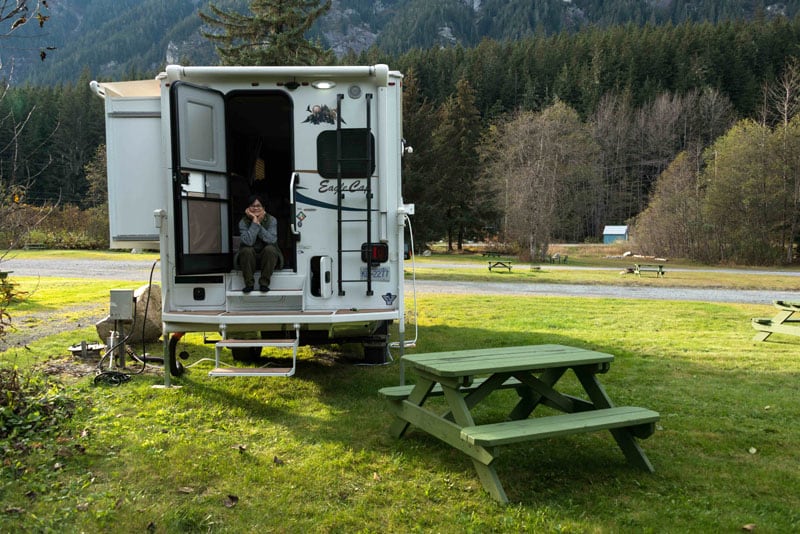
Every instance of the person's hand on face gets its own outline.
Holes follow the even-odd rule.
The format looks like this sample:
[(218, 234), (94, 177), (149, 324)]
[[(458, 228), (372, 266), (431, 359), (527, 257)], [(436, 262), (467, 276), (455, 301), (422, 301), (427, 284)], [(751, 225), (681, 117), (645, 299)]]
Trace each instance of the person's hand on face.
[(258, 202), (256, 202), (247, 208), (245, 212), (248, 217), (250, 217), (253, 222), (260, 224), (264, 218), (266, 214), (262, 205)]

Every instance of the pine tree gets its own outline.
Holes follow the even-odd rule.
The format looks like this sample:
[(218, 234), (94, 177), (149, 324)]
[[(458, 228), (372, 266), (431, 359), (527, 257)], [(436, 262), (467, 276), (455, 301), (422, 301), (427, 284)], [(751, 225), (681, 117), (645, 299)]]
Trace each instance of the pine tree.
[(441, 212), (447, 223), (448, 250), (452, 250), (453, 239), (457, 240), (457, 246), (460, 251), (467, 233), (475, 233), (483, 224), (480, 215), (480, 197), (475, 190), (478, 165), (478, 156), (477, 147), (480, 140), (481, 128), (481, 121), (479, 112), (475, 106), (475, 91), (466, 79), (462, 79), (457, 82), (455, 91), (440, 108), (438, 114), (439, 122), (432, 132), (432, 149), (436, 163), (434, 170), (436, 174), (436, 196), (439, 200)]
[(322, 48), (320, 44), (310, 42), (305, 35), (317, 19), (331, 7), (331, 0), (325, 0), (321, 5), (319, 0), (251, 0), (249, 7), (251, 14), (244, 14), (232, 11), (225, 11), (214, 4), (208, 5), (211, 13), (199, 12), (203, 22), (218, 31), (203, 32), (204, 36), (217, 44), (217, 52), (224, 65), (316, 65), (329, 64), (333, 59), (332, 52)]

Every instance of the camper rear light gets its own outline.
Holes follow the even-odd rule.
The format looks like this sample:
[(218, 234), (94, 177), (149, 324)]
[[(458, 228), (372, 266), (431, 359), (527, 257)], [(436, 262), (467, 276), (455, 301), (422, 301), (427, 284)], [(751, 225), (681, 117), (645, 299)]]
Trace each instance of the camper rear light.
[(317, 89), (331, 89), (335, 87), (336, 83), (330, 80), (316, 80), (311, 83), (312, 86)]
[(361, 247), (361, 259), (362, 261), (371, 265), (381, 263), (388, 261), (388, 245), (385, 243), (363, 243)]

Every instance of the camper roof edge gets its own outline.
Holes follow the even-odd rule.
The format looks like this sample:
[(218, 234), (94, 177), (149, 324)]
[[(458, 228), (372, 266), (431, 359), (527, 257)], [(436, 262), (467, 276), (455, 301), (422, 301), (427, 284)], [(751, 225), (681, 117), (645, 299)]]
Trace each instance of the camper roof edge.
[(190, 80), (194, 78), (205, 80), (213, 80), (219, 78), (230, 79), (234, 77), (251, 78), (285, 76), (309, 78), (341, 78), (364, 77), (368, 76), (376, 78), (376, 85), (388, 85), (389, 69), (386, 64), (378, 64), (373, 66), (224, 66), (192, 66), (170, 65), (166, 66), (166, 77), (170, 83), (179, 80)]

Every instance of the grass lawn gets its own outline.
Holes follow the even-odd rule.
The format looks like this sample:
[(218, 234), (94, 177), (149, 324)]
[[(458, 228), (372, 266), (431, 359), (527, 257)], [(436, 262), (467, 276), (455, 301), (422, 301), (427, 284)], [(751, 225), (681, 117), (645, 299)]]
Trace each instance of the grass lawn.
[[(656, 434), (640, 443), (657, 471), (651, 475), (628, 466), (608, 431), (547, 440), (501, 449), (497, 470), (512, 504), (500, 506), (483, 491), (470, 459), (422, 432), (412, 430), (400, 441), (387, 434), (390, 418), (377, 389), (398, 381), (398, 363), (375, 367), (358, 366), (345, 351), (305, 350), (294, 378), (208, 378), (213, 347), (203, 344), (200, 335), (188, 335), (180, 348), (190, 353), (188, 374), (172, 382), (182, 387), (166, 390), (151, 387), (164, 383), (158, 369), (137, 375), (121, 386), (93, 385), (91, 377), (66, 378), (59, 393), (74, 401), (74, 416), (64, 419), (56, 431), (20, 440), (14, 449), (9, 439), (0, 439), (4, 459), (0, 471), (0, 532), (607, 532), (735, 532), (750, 524), (759, 532), (796, 532), (800, 530), (800, 403), (795, 392), (800, 381), (799, 338), (774, 335), (766, 342), (753, 342), (749, 318), (774, 315), (773, 306), (584, 298), (424, 295), (419, 298), (419, 340), (415, 352), (559, 342), (615, 354), (615, 362), (600, 380), (615, 403), (648, 407), (662, 414)], [(0, 369), (52, 367), (76, 339), (93, 339), (93, 327), (45, 338), (0, 354)], [(67, 307), (76, 297), (58, 297), (41, 289), (24, 306), (34, 310), (53, 301)], [(502, 411), (513, 402), (513, 392), (505, 391), (490, 400), (488, 409)], [(87, 291), (105, 297), (110, 284), (83, 282)], [(736, 287), (756, 282), (730, 281)]]

